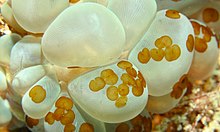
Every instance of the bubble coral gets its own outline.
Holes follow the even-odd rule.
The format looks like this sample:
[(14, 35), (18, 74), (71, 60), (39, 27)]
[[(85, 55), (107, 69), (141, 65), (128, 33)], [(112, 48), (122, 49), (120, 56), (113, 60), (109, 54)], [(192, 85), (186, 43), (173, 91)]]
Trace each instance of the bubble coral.
[[(1, 107), (0, 112), (0, 126), (7, 125), (13, 116), (26, 125), (30, 131), (61, 131), (68, 132), (77, 131), (81, 132), (88, 131), (98, 131), (102, 132), (115, 131), (151, 131), (151, 118), (148, 112), (155, 113), (164, 113), (174, 108), (192, 85), (190, 81), (207, 78), (212, 72), (217, 61), (219, 43), (217, 39), (219, 34), (218, 17), (219, 9), (215, 8), (215, 1), (202, 0), (208, 5), (197, 1), (181, 1), (171, 0), (167, 1), (155, 0), (62, 0), (8, 0), (1, 8), (1, 12), (5, 20), (18, 34), (14, 33), (2, 36), (0, 40), (0, 96), (0, 103)], [(186, 17), (198, 19), (199, 20), (190, 20)]]

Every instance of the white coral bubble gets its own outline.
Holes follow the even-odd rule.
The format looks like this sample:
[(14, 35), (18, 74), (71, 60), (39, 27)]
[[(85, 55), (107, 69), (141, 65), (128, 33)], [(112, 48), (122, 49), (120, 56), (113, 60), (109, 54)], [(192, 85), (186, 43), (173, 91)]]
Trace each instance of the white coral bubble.
[(122, 23), (126, 33), (126, 44), (124, 48), (125, 52), (127, 50), (129, 50), (134, 47), (144, 34), (146, 32), (154, 18), (156, 13), (157, 7), (155, 0), (110, 0), (107, 7), (116, 14), (116, 15), (120, 20)]
[(99, 4), (93, 3), (81, 3), (71, 6), (61, 13), (49, 27), (46, 31), (42, 39), (42, 49), (45, 57), (50, 63), (65, 67), (72, 66), (90, 67), (103, 65), (111, 63), (119, 57), (121, 53), (125, 43), (125, 35), (123, 27), (121, 23), (117, 17), (110, 11), (105, 7)]
[(186, 92), (186, 88), (181, 95), (182, 96), (177, 99), (176, 99), (172, 97), (171, 98), (171, 93), (165, 94), (167, 95), (159, 96), (149, 96), (149, 98), (146, 108), (149, 112), (154, 113), (160, 114), (165, 113), (169, 111), (175, 107), (176, 107), (176, 106), (182, 98)]
[(18, 42), (21, 38), (21, 36), (17, 34), (13, 33), (11, 34), (5, 35), (0, 38), (0, 65), (7, 66), (9, 65), (10, 61), (11, 52), (12, 48), (16, 42)]
[[(199, 34), (198, 34), (194, 37), (196, 37), (195, 45), (196, 45), (195, 49), (194, 57), (188, 73), (189, 77), (190, 80), (194, 82), (194, 81), (198, 80), (202, 80), (206, 79), (211, 76), (213, 72), (217, 65), (218, 61), (219, 53), (218, 42), (216, 39), (215, 33), (211, 31), (211, 29), (205, 24), (196, 20), (191, 19), (191, 22), (197, 23), (199, 27)], [(205, 38), (209, 38), (207, 40), (203, 39)], [(195, 31), (197, 30), (195, 25)], [(200, 47), (205, 47), (204, 49)]]
[(52, 22), (63, 10), (69, 6), (69, 1), (67, 0), (12, 0), (12, 8), (14, 15), (14, 16), (20, 26), (21, 26), (26, 30), (30, 32), (37, 33), (43, 33)]
[(57, 81), (47, 76), (44, 77), (32, 86), (24, 95), (22, 99), (22, 106), (25, 113), (26, 114), (30, 117), (35, 119), (39, 119), (44, 117), (49, 111), (52, 107), (54, 103), (58, 97), (61, 91), (60, 87)]
[[(64, 129), (68, 128), (68, 125), (73, 125), (75, 129), (75, 131), (79, 131), (80, 128), (83, 123), (87, 123), (87, 121), (81, 116), (81, 112), (77, 109), (75, 102), (72, 101), (67, 93), (68, 92), (62, 92), (59, 96), (59, 97), (54, 104), (52, 108), (45, 118), (44, 123), (45, 132), (46, 131), (53, 131), (60, 132), (67, 131)], [(97, 131), (104, 131), (104, 127), (103, 129), (100, 129), (102, 123), (100, 121), (96, 122), (95, 118), (94, 120), (93, 118), (91, 123), (90, 123), (94, 128)], [(66, 124), (63, 117), (64, 117), (65, 113), (69, 112), (67, 111), (73, 111), (71, 112), (75, 114), (74, 115), (73, 117), (69, 116), (69, 119), (72, 118), (70, 122), (72, 122), (67, 124)], [(67, 105), (66, 106), (70, 106), (71, 102), (73, 104), (71, 109), (60, 108), (58, 104), (59, 104), (60, 100), (62, 100), (63, 98), (63, 102)], [(96, 123), (95, 122), (98, 123), (98, 127), (92, 125)], [(51, 114), (54, 116), (50, 117), (50, 115)], [(61, 104), (62, 105), (64, 106), (65, 105)]]
[(8, 25), (12, 26), (15, 30), (21, 34), (25, 34), (27, 32), (18, 24), (13, 15), (13, 12), (8, 2), (6, 2), (2, 5), (1, 10), (1, 12), (4, 19), (7, 23)]
[(30, 67), (29, 67), (22, 70), (16, 74), (17, 75), (13, 78), (12, 82), (12, 86), (11, 86), (15, 92), (16, 92), (20, 95), (23, 96), (31, 87), (33, 85), (37, 82), (42, 78), (43, 78), (46, 73), (42, 65), (38, 65)]
[(7, 82), (4, 69), (1, 67), (0, 68), (0, 92), (3, 91), (5, 91), (7, 88)]
[(12, 117), (12, 115), (10, 111), (10, 107), (8, 101), (7, 100), (3, 100), (0, 96), (0, 127), (4, 125), (6, 125), (11, 121)]
[[(116, 63), (109, 65), (101, 67), (97, 69), (84, 74), (73, 80), (72, 80), (68, 86), (68, 90), (73, 100), (86, 112), (94, 118), (104, 122), (112, 123), (116, 123), (125, 121), (130, 119), (134, 117), (140, 113), (146, 105), (148, 96), (148, 92), (145, 81), (140, 73), (136, 67), (129, 62), (123, 60)], [(121, 65), (124, 65), (123, 70)]]
[(28, 67), (40, 64), (42, 63), (42, 57), (43, 59), (41, 48), (41, 39), (40, 37), (36, 37), (29, 35), (28, 35), (24, 37), (19, 41), (16, 44), (12, 49), (11, 53), (10, 62), (10, 68), (11, 72), (13, 75), (19, 71), (27, 67)]
[(153, 96), (161, 96), (169, 93), (172, 91), (172, 87), (178, 80), (182, 75), (187, 73), (190, 67), (193, 57), (193, 50), (194, 48), (192, 43), (190, 50), (187, 47), (187, 42), (190, 35), (193, 40), (194, 35), (193, 28), (190, 22), (187, 17), (182, 14), (178, 12), (174, 11), (176, 14), (174, 19), (173, 17), (172, 10), (160, 10), (157, 14), (149, 29), (133, 50), (130, 52), (128, 60), (135, 64), (140, 70), (147, 81), (148, 86), (149, 90), (149, 94)]

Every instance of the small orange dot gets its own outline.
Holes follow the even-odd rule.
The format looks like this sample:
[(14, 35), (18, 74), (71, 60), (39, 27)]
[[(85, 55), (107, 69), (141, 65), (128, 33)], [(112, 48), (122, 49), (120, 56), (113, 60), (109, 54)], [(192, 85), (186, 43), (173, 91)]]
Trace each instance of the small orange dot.
[(33, 127), (38, 125), (39, 123), (39, 119), (34, 119), (30, 117), (26, 116), (26, 121), (27, 125), (29, 128), (33, 128)]
[(174, 10), (167, 10), (166, 12), (166, 16), (173, 19), (179, 19), (180, 17), (180, 13), (178, 11)]
[(135, 69), (133, 68), (126, 68), (126, 72), (133, 77), (136, 77), (137, 75), (137, 73)]
[(76, 128), (75, 127), (73, 124), (67, 124), (66, 126), (65, 124), (64, 131), (65, 132), (74, 132)]
[(95, 80), (91, 80), (89, 84), (89, 87), (91, 91), (96, 92), (104, 88), (106, 84), (103, 78), (99, 77), (96, 77)]
[(139, 78), (138, 80), (137, 78), (136, 82), (136, 86), (133, 86), (132, 88), (132, 92), (134, 96), (138, 96), (137, 97), (142, 95), (144, 91), (144, 89), (142, 85), (142, 83)]
[(135, 81), (133, 77), (126, 73), (124, 73), (121, 75), (121, 79), (124, 84), (126, 84), (134, 86), (136, 85)]
[(203, 38), (206, 42), (210, 42), (211, 41), (211, 37), (214, 36), (213, 33), (209, 27), (201, 26), (202, 28)]
[(195, 35), (199, 35), (200, 33), (200, 29), (201, 25), (198, 23), (194, 21), (191, 21), (191, 23), (193, 27)]
[(142, 83), (142, 85), (145, 89), (146, 85), (146, 82), (141, 72), (139, 70), (138, 72), (138, 77), (141, 81)]
[(102, 71), (101, 74), (101, 78), (103, 78), (106, 84), (111, 85), (113, 85), (117, 83), (118, 79), (118, 77), (116, 73), (111, 69), (106, 69)]
[(69, 0), (70, 3), (76, 3), (80, 1), (81, 0)]
[(202, 38), (195, 37), (195, 47), (196, 51), (201, 53), (205, 52), (208, 47), (208, 46), (205, 40), (201, 39)]
[(140, 63), (144, 64), (148, 63), (148, 62), (150, 59), (151, 58), (149, 49), (145, 48), (143, 50), (138, 53), (138, 59)]
[(189, 81), (187, 77), (187, 74), (184, 74), (179, 80), (179, 82), (181, 86), (180, 86), (182, 89), (183, 90), (186, 88), (187, 84), (188, 82), (189, 84)]
[(218, 48), (220, 48), (220, 41), (217, 36), (216, 34), (215, 36), (215, 40), (216, 38)]
[(46, 122), (50, 125), (52, 125), (54, 123), (55, 119), (53, 118), (53, 114), (54, 113), (50, 112), (46, 115), (45, 119), (45, 123)]
[(169, 36), (165, 35), (166, 36), (163, 36), (159, 38), (155, 41), (155, 46), (160, 49), (165, 48), (163, 47), (168, 47), (172, 45), (172, 40)]
[(116, 100), (115, 105), (116, 107), (121, 108), (125, 106), (127, 102), (128, 99), (127, 96), (122, 96), (120, 97)]
[(38, 85), (34, 86), (31, 90), (30, 89), (29, 96), (33, 102), (38, 103), (39, 103), (43, 102), (46, 97), (46, 91), (42, 86)]
[(117, 65), (118, 67), (125, 70), (125, 69), (133, 67), (132, 66), (132, 64), (130, 62), (126, 61), (120, 61)]
[(214, 22), (218, 21), (219, 19), (219, 13), (216, 9), (212, 8), (206, 8), (205, 10), (204, 8), (203, 15), (203, 20), (205, 23)]
[(67, 113), (66, 113), (62, 116), (60, 120), (61, 124), (66, 125), (72, 123), (73, 123), (73, 122), (75, 118), (75, 114), (72, 110), (68, 110)]
[(72, 109), (73, 105), (73, 102), (70, 98), (63, 96), (61, 97), (56, 101), (55, 105), (58, 109), (59, 108), (63, 109), (68, 110)]
[(119, 93), (121, 96), (125, 96), (129, 94), (129, 87), (125, 84), (123, 83), (119, 85), (118, 88)]
[(173, 90), (170, 94), (170, 96), (176, 99), (179, 99), (181, 97), (183, 90), (180, 82), (178, 82), (173, 86)]
[(109, 100), (114, 101), (118, 98), (118, 91), (117, 87), (113, 86), (110, 86), (108, 89), (107, 87), (106, 94)]
[(165, 59), (168, 61), (172, 61), (176, 60), (180, 57), (181, 53), (181, 50), (179, 46), (175, 44), (171, 46), (170, 46), (165, 49)]
[(194, 47), (194, 38), (192, 34), (190, 34), (190, 36), (189, 34), (186, 42), (186, 46), (189, 52), (192, 52)]
[(150, 53), (153, 60), (157, 61), (161, 61), (163, 58), (165, 54), (164, 50), (162, 49), (158, 49), (154, 48), (150, 50)]
[(64, 114), (65, 110), (61, 108), (57, 108), (54, 112), (53, 117), (56, 121), (60, 121), (61, 118)]
[(93, 125), (92, 125), (89, 123), (85, 123), (81, 124), (81, 125), (79, 129), (79, 132), (94, 132), (94, 128)]

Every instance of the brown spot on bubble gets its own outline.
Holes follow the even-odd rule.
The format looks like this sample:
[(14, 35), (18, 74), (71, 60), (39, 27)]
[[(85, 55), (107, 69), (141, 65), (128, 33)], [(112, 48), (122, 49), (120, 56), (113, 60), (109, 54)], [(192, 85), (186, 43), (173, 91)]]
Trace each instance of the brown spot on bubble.
[(115, 106), (119, 108), (124, 107), (126, 104), (128, 99), (127, 96), (122, 96), (118, 98), (115, 102)]
[(187, 81), (186, 85), (187, 89), (186, 94), (188, 95), (192, 93), (193, 85), (189, 80), (187, 77)]
[(163, 58), (165, 54), (164, 50), (162, 49), (158, 49), (154, 48), (150, 50), (150, 54), (153, 60), (157, 61), (161, 61)]
[(116, 128), (115, 132), (129, 132), (129, 128), (130, 129), (128, 124), (124, 123), (120, 123)]
[(89, 86), (89, 87), (91, 91), (96, 92), (104, 88), (106, 84), (103, 78), (99, 77), (94, 78), (96, 79), (90, 81)]
[(201, 25), (198, 23), (194, 21), (191, 21), (191, 23), (193, 27), (195, 35), (199, 35), (200, 33), (200, 29)]
[[(205, 30), (206, 28), (205, 32), (206, 30), (206, 33), (210, 35), (210, 36), (214, 36), (215, 35), (211, 29), (209, 28), (211, 27), (205, 26), (201, 26), (204, 27)], [(204, 31), (203, 34), (204, 33), (205, 33)]]
[(107, 96), (109, 100), (114, 101), (118, 98), (118, 91), (117, 87), (113, 86), (111, 86), (107, 88), (106, 93)]
[(55, 105), (58, 109), (59, 108), (63, 109), (68, 110), (72, 109), (73, 105), (73, 102), (70, 98), (63, 96), (61, 97), (56, 101)]
[(39, 123), (39, 119), (34, 119), (30, 117), (26, 116), (26, 123), (29, 128), (33, 128), (33, 127), (38, 125)]
[(181, 96), (183, 91), (181, 85), (181, 84), (182, 83), (178, 82), (174, 84), (176, 85), (173, 86), (173, 90), (170, 95), (172, 97), (176, 99), (179, 99)]
[(180, 13), (178, 11), (174, 10), (167, 10), (165, 15), (169, 18), (175, 19), (179, 19), (180, 17)]
[(213, 37), (213, 33), (209, 27), (206, 27), (201, 25), (202, 28), (203, 38), (206, 42), (210, 42), (211, 40), (212, 35)]
[(143, 50), (138, 53), (138, 58), (139, 62), (145, 64), (149, 62), (147, 61), (149, 61), (151, 57), (149, 49), (145, 48)]
[(30, 89), (29, 96), (33, 102), (38, 103), (39, 103), (43, 102), (46, 97), (46, 91), (42, 86), (38, 85), (34, 86), (31, 90)]
[(139, 70), (138, 72), (138, 77), (141, 81), (142, 83), (142, 85), (145, 89), (146, 85), (146, 82), (141, 72)]
[(66, 125), (72, 123), (73, 123), (74, 119), (75, 119), (75, 115), (73, 111), (71, 110), (69, 110), (61, 117), (60, 122), (61, 124)]
[(75, 66), (70, 66), (66, 68), (71, 69), (81, 68), (83, 67)]
[(214, 22), (218, 21), (219, 19), (219, 13), (216, 9), (212, 8), (207, 8), (203, 10), (203, 15), (202, 13), (203, 20), (205, 23)]
[(79, 132), (94, 132), (94, 128), (93, 125), (92, 125), (89, 123), (85, 123), (81, 124), (81, 125), (79, 129)]
[(189, 34), (186, 42), (186, 46), (189, 52), (192, 52), (194, 47), (194, 38), (192, 34), (190, 34), (190, 36)]
[(136, 70), (132, 67), (133, 68), (126, 68), (126, 72), (133, 77), (136, 77), (137, 75), (137, 74)]
[(133, 77), (126, 73), (124, 73), (121, 75), (121, 79), (124, 84), (126, 84), (134, 86), (136, 85), (135, 81)]
[(173, 90), (170, 94), (170, 96), (176, 99), (179, 99), (180, 98), (182, 94), (184, 89), (187, 88), (187, 90), (190, 90), (192, 87), (192, 85), (188, 79), (187, 74), (185, 74), (182, 76), (181, 77), (178, 82), (175, 83), (173, 87)]
[(132, 64), (130, 62), (126, 61), (120, 61), (117, 65), (118, 67), (125, 70), (125, 69), (133, 67), (132, 66)]
[(81, 0), (69, 0), (70, 3), (76, 3), (80, 1)]
[(132, 92), (134, 96), (138, 96), (137, 97), (142, 95), (144, 91), (144, 89), (142, 85), (142, 83), (139, 78), (138, 80), (137, 78), (136, 82), (136, 86), (133, 86), (132, 88)]
[(163, 36), (159, 38), (155, 41), (155, 46), (160, 49), (165, 48), (163, 47), (168, 47), (172, 45), (172, 39), (168, 36), (164, 35), (166, 36)]
[(57, 108), (54, 112), (53, 117), (56, 121), (60, 121), (62, 116), (64, 115), (65, 111), (65, 110), (61, 108)]
[(170, 46), (165, 49), (165, 57), (167, 61), (172, 61), (176, 60), (180, 57), (181, 53), (181, 49), (180, 48), (178, 45), (174, 44), (175, 45)]
[(52, 125), (54, 123), (55, 119), (53, 118), (53, 114), (54, 113), (51, 112), (47, 113), (47, 114), (45, 118), (45, 122), (46, 122), (50, 125)]
[(188, 80), (187, 78), (187, 74), (185, 74), (182, 76), (181, 77), (179, 80), (179, 82), (184, 86), (182, 88), (184, 89)]
[(202, 38), (195, 37), (195, 47), (196, 51), (201, 53), (205, 52), (208, 47), (208, 46), (205, 40), (201, 39)]
[(111, 69), (106, 69), (102, 71), (101, 74), (101, 78), (103, 78), (103, 80), (104, 80), (106, 84), (111, 85), (113, 85), (117, 83), (118, 79), (118, 77), (116, 73)]
[(64, 131), (65, 132), (74, 132), (76, 128), (75, 127), (73, 124), (67, 124), (66, 126), (65, 124)]
[(218, 48), (220, 48), (220, 41), (218, 37), (217, 36), (216, 34), (215, 36), (215, 40), (216, 38)]
[(118, 88), (119, 94), (122, 96), (127, 96), (129, 93), (129, 87), (125, 84), (123, 83), (119, 85)]

